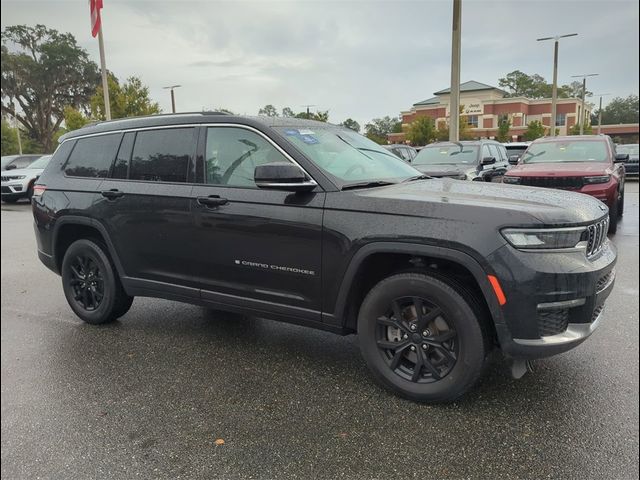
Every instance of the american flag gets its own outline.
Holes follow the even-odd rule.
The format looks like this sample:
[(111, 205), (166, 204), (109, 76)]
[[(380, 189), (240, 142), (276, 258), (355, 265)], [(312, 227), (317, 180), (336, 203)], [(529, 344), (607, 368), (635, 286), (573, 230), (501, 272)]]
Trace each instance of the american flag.
[(97, 36), (101, 28), (101, 18), (100, 11), (103, 7), (103, 0), (89, 0), (90, 5), (91, 21), (91, 28), (92, 36), (95, 37)]

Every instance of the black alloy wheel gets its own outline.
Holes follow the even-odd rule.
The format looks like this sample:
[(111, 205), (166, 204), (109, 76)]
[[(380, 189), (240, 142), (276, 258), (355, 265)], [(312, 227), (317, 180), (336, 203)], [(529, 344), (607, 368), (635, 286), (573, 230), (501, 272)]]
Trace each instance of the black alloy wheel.
[(404, 379), (418, 383), (428, 383), (440, 380), (450, 372), (457, 361), (458, 353), (457, 333), (447, 321), (442, 309), (425, 298), (417, 297), (401, 297), (392, 300), (387, 314), (377, 318), (376, 343), (391, 370)]
[(83, 254), (75, 257), (69, 266), (71, 273), (71, 277), (69, 283), (73, 291), (74, 300), (84, 309), (88, 311), (95, 311), (99, 306), (104, 297), (104, 281), (101, 270), (98, 264), (92, 257), (87, 254)]

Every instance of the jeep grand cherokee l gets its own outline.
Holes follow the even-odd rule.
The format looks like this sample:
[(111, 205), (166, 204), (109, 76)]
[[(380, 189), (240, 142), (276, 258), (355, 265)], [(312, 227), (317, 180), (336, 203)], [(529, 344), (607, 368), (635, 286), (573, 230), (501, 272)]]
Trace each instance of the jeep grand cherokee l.
[(608, 213), (605, 205), (592, 198), (568, 192), (429, 178), (374, 143), (348, 129), (317, 122), (287, 118), (252, 118), (209, 113), (145, 117), (101, 123), (67, 133), (35, 188), (32, 202), (39, 259), (62, 278), (62, 287), (71, 309), (85, 322), (101, 325), (126, 314), (135, 296), (159, 297), (305, 325), (341, 334), (358, 333), (363, 357), (379, 383), (417, 401), (452, 401), (476, 383), (488, 353), (496, 347), (512, 360), (514, 373), (519, 375), (526, 360), (568, 351), (586, 339), (601, 322), (604, 303), (614, 284), (616, 253), (606, 236)]
[(608, 136), (599, 135), (577, 136), (542, 138), (534, 141), (520, 158), (511, 157), (510, 162), (516, 164), (503, 178), (503, 183), (563, 189), (591, 195), (605, 203), (609, 209), (609, 233), (617, 232), (617, 224), (624, 211), (624, 192), (625, 170), (624, 163), (629, 157), (625, 154), (617, 154), (613, 143)]

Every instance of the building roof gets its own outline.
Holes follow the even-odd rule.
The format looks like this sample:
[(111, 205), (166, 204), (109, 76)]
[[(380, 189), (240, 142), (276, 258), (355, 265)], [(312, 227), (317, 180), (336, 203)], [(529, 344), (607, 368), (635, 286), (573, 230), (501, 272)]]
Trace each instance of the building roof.
[[(502, 89), (479, 82), (471, 80), (473, 81), (468, 81), (460, 84), (460, 92), (476, 91), (485, 90), (500, 90)], [(433, 93), (435, 94), (433, 95), (450, 94), (450, 88), (447, 88)]]
[(414, 106), (428, 105), (437, 104), (441, 101), (440, 100), (438, 97), (434, 97), (415, 103), (414, 102)]

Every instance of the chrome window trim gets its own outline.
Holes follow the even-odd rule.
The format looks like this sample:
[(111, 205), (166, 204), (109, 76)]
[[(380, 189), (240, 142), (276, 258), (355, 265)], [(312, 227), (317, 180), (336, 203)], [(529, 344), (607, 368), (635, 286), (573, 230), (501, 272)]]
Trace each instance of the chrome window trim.
[[(308, 173), (306, 169), (299, 164), (296, 160), (277, 144), (268, 136), (261, 131), (251, 126), (238, 123), (190, 123), (186, 124), (164, 125), (113, 130), (105, 132), (91, 133), (76, 136), (64, 140), (61, 144), (68, 141), (97, 136), (111, 134), (164, 129), (208, 127), (228, 127), (241, 128), (255, 133), (261, 136), (281, 153), (286, 159), (290, 161), (303, 171), (306, 175), (318, 185), (313, 176)], [(216, 185), (206, 183), (198, 185)], [(108, 180), (112, 180), (108, 177), (103, 177)], [(187, 184), (196, 184), (187, 182)]]

